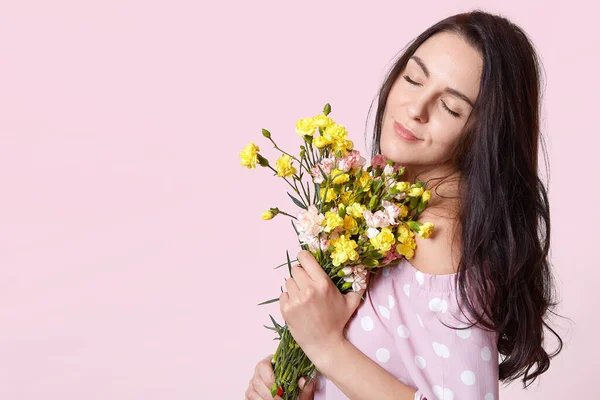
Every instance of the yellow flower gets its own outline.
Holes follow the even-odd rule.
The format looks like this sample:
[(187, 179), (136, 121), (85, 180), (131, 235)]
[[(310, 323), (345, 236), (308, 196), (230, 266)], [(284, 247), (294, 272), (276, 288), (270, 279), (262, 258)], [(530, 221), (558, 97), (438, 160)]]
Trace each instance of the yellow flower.
[(313, 143), (315, 146), (316, 147), (320, 149), (325, 147), (330, 144), (326, 139), (326, 138), (322, 136), (318, 136), (313, 139)]
[(367, 207), (359, 203), (355, 202), (346, 208), (346, 214), (347, 214), (355, 218), (363, 218), (363, 210), (367, 209)]
[(425, 238), (429, 238), (432, 233), (433, 233), (434, 229), (434, 224), (429, 222), (425, 222), (427, 223), (422, 224), (418, 233), (420, 237)]
[(277, 176), (282, 177), (288, 177), (293, 175), (297, 172), (296, 168), (292, 166), (291, 158), (288, 154), (284, 154), (277, 160), (276, 164)]
[(329, 233), (335, 229), (335, 228), (343, 226), (344, 222), (337, 212), (333, 211), (329, 211), (325, 213), (325, 221), (324, 219), (325, 226), (324, 231), (328, 233)]
[(408, 246), (404, 244), (399, 244), (397, 245), (396, 246), (396, 251), (407, 259), (411, 259), (414, 255), (414, 250)]
[(340, 195), (340, 197), (341, 201), (345, 204), (348, 204), (349, 200), (353, 197), (354, 194), (353, 191), (344, 190)]
[(324, 113), (313, 118), (314, 123), (317, 127), (322, 128), (326, 128), (334, 124), (334, 122), (330, 117), (326, 116), (325, 117)]
[[(324, 201), (327, 202), (329, 202), (336, 199), (337, 197), (337, 195), (332, 187), (329, 187), (328, 191), (327, 189), (327, 196)], [(326, 187), (321, 187), (320, 192), (320, 198), (323, 199), (325, 195)]]
[(423, 193), (422, 197), (422, 201), (424, 202), (428, 202), (429, 201), (431, 197), (431, 193), (430, 190), (425, 190)]
[(370, 188), (370, 186), (372, 182), (372, 178), (369, 173), (362, 173), (358, 181), (360, 189), (361, 187), (364, 192), (367, 192)]
[(336, 177), (332, 180), (333, 184), (342, 184), (349, 181), (350, 179), (349, 174), (336, 168), (331, 171), (331, 177)]
[(273, 214), (271, 211), (266, 211), (262, 213), (262, 219), (264, 220), (268, 220), (272, 219), (274, 215)]
[(340, 235), (333, 245), (334, 251), (332, 252), (330, 257), (333, 259), (333, 265), (338, 266), (348, 261), (348, 260), (355, 261), (358, 259), (359, 255), (355, 250), (358, 246), (354, 240), (349, 239), (344, 235)]
[(424, 191), (423, 187), (414, 187), (416, 188), (411, 188), (407, 193), (408, 196), (411, 197), (416, 197), (421, 196), (424, 192)]
[(398, 239), (399, 242), (404, 243), (410, 236), (411, 231), (410, 230), (406, 224), (403, 223), (397, 226), (396, 235)]
[(386, 252), (390, 250), (395, 241), (394, 235), (390, 229), (386, 227), (381, 230), (378, 235), (370, 239), (370, 242), (374, 247), (377, 250)]
[(313, 118), (304, 118), (299, 120), (296, 124), (296, 133), (301, 136), (312, 136), (315, 132), (317, 127)]
[(405, 218), (408, 214), (409, 208), (404, 205), (400, 205), (400, 212), (399, 216), (402, 218)]
[(398, 191), (403, 192), (407, 190), (410, 186), (410, 183), (408, 182), (398, 182), (395, 186)]
[(325, 129), (323, 136), (331, 143), (338, 141), (345, 143), (348, 133), (345, 127), (336, 123), (333, 123)]
[(358, 225), (355, 219), (349, 215), (345, 215), (343, 222), (343, 226), (345, 230), (351, 234), (356, 234), (358, 231)]
[(259, 147), (253, 143), (248, 143), (239, 154), (241, 163), (242, 166), (246, 166), (248, 169), (252, 169), (256, 168), (256, 163), (258, 163), (258, 151), (260, 151)]
[(406, 245), (412, 249), (415, 249), (416, 247), (416, 242), (414, 238), (415, 237), (410, 237), (406, 238), (403, 244)]

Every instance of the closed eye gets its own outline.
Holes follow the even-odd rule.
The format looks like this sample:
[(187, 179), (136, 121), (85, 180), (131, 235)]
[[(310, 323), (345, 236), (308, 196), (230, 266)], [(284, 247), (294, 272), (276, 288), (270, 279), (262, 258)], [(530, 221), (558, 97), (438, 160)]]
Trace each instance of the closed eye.
[[(455, 112), (447, 107), (447, 106), (442, 100), (442, 105), (444, 109), (448, 111), (452, 116), (457, 118), (461, 115), (460, 114)], [(403, 78), (408, 82), (413, 85), (422, 86), (422, 85), (414, 81), (407, 75), (403, 75)]]

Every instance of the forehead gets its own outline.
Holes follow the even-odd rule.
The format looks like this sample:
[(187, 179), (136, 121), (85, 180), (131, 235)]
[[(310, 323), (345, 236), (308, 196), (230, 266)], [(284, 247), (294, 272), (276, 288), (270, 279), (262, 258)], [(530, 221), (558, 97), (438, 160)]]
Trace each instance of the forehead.
[[(428, 79), (444, 86), (449, 86), (462, 92), (472, 99), (476, 98), (478, 94), (483, 61), (478, 51), (458, 35), (445, 32), (441, 32), (432, 36), (419, 46), (413, 55), (421, 59), (426, 66), (430, 75)], [(406, 68), (410, 70), (421, 70), (416, 60), (410, 59)]]

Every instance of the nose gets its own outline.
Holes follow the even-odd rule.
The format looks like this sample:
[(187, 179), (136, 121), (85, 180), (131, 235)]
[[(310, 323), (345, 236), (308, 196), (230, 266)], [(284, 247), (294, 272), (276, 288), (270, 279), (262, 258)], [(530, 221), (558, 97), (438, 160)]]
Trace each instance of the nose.
[(408, 103), (407, 108), (407, 113), (410, 118), (419, 120), (422, 122), (426, 122), (428, 118), (428, 111), (427, 109), (428, 101), (425, 95), (416, 96), (412, 101)]

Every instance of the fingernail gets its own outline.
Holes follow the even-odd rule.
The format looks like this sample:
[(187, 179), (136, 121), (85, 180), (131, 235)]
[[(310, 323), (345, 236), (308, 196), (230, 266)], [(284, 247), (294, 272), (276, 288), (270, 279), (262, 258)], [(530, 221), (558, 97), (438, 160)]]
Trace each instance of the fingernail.
[(306, 380), (303, 376), (301, 379), (300, 377), (299, 384), (300, 388), (304, 388), (304, 383), (305, 385)]

